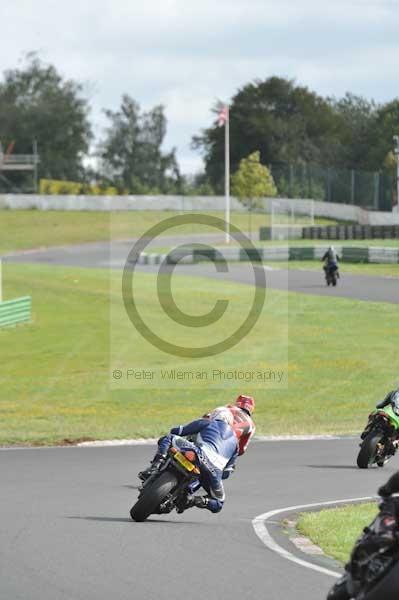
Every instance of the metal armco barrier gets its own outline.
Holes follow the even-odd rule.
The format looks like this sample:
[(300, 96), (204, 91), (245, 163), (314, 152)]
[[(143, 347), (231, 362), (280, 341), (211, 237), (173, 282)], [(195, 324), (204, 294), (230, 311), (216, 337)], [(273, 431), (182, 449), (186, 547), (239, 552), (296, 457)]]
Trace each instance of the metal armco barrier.
[(5, 327), (15, 325), (19, 323), (31, 321), (31, 297), (29, 296), (19, 298), (2, 302), (0, 302), (0, 327)]

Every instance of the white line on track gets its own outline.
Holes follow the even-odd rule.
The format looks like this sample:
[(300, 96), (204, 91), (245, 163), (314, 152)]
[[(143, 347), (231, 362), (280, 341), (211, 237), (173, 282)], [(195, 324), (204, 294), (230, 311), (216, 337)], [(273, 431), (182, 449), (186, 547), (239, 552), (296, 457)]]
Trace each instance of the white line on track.
[(119, 446), (125, 446), (148, 445), (153, 445), (157, 443), (158, 438), (141, 438), (137, 439), (125, 439), (105, 440), (91, 441), (81, 442), (76, 445), (79, 447), (96, 447)]
[(353, 436), (324, 435), (271, 435), (269, 436), (255, 436), (254, 441), (261, 442), (298, 441), (322, 441), (339, 440), (343, 439), (346, 440), (357, 439), (357, 437)]
[(300, 558), (291, 553), (287, 550), (279, 545), (272, 537), (267, 528), (266, 522), (276, 515), (314, 508), (326, 507), (341, 504), (357, 502), (361, 502), (374, 499), (374, 497), (364, 497), (360, 498), (345, 499), (293, 506), (272, 510), (257, 516), (251, 521), (256, 534), (266, 547), (286, 559), (299, 565), (329, 576), (336, 578), (340, 577), (341, 573), (331, 570)]
[[(256, 436), (253, 441), (262, 442), (298, 441), (312, 441), (317, 440), (324, 441), (344, 439), (353, 439), (347, 437), (328, 435), (295, 435), (291, 436), (277, 435), (271, 435), (269, 436)], [(157, 438), (148, 438), (144, 439), (123, 439), (107, 440), (89, 441), (78, 443), (77, 446), (82, 447), (122, 446), (147, 445), (152, 445), (157, 442)]]
[(269, 265), (262, 265), (264, 266), (254, 265), (259, 268), (263, 268), (266, 271), (278, 271), (282, 270), (281, 268), (273, 267)]
[[(76, 444), (72, 444), (51, 446), (8, 446), (0, 447), (0, 451), (21, 450), (33, 450), (61, 448), (103, 447), (122, 446), (130, 446), (153, 445), (157, 443), (157, 438), (141, 438), (137, 439), (125, 439), (103, 440), (98, 440), (82, 442)], [(357, 439), (357, 438), (350, 436), (316, 435), (295, 435), (291, 436), (277, 435), (269, 436), (255, 436), (254, 441), (257, 442), (306, 441), (317, 441), (346, 440)]]

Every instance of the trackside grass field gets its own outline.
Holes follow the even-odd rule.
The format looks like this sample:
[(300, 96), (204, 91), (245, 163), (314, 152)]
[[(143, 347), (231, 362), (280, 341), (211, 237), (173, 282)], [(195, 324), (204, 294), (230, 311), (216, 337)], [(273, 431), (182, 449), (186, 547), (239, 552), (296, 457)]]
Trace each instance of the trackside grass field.
[[(4, 264), (4, 298), (31, 293), (33, 301), (33, 324), (0, 330), (1, 365), (0, 384), (0, 444), (37, 443), (54, 443), (82, 438), (98, 439), (157, 436), (173, 425), (198, 416), (211, 406), (228, 401), (239, 392), (255, 393), (257, 402), (256, 422), (259, 434), (358, 433), (364, 424), (369, 411), (385, 392), (397, 383), (398, 362), (396, 342), (399, 330), (396, 305), (288, 293), (288, 366), (289, 384), (288, 388), (253, 390), (250, 383), (209, 393), (206, 387), (196, 388), (188, 384), (179, 393), (171, 389), (109, 390), (110, 306), (109, 276), (107, 270), (56, 268), (40, 265)], [(240, 367), (250, 352), (253, 365), (261, 365), (286, 351), (277, 347), (284, 316), (285, 292), (268, 291), (268, 303), (252, 335), (250, 349), (243, 341), (226, 359), (231, 367)], [(235, 300), (232, 324), (241, 310), (247, 311), (250, 286), (242, 286), (205, 279), (175, 276), (173, 286), (179, 306), (191, 314), (203, 314), (230, 290)], [(137, 273), (140, 300), (152, 310), (154, 319), (162, 323), (165, 335), (173, 338), (176, 324), (166, 319), (161, 308), (152, 307), (154, 275)], [(121, 361), (130, 363), (140, 357), (151, 359), (152, 347), (138, 336), (135, 348), (121, 343)], [(165, 356), (165, 365), (173, 364), (173, 357)], [(205, 365), (205, 359), (198, 359), (198, 367)], [(192, 292), (201, 289), (201, 294)]]
[[(110, 213), (99, 211), (49, 211), (27, 210), (0, 210), (0, 255), (18, 250), (110, 240), (112, 222), (112, 239), (127, 239), (142, 235), (147, 229), (165, 219), (182, 213), (170, 211), (121, 211)], [(270, 225), (270, 215), (262, 214), (252, 214), (252, 228), (257, 238), (260, 225)], [(244, 213), (233, 213), (231, 215), (231, 222), (243, 231), (248, 231), (248, 215)], [(193, 233), (197, 231), (201, 232), (207, 230), (193, 224), (180, 227), (178, 233)], [(223, 212), (217, 211), (205, 213), (202, 210), (200, 214), (208, 214), (224, 218)], [(324, 219), (316, 219), (317, 224), (330, 224), (335, 222)], [(177, 234), (176, 229), (164, 233)], [(215, 233), (215, 229), (209, 228), (209, 233)]]
[(343, 563), (347, 563), (354, 543), (361, 533), (364, 527), (370, 523), (377, 513), (377, 507), (375, 503), (369, 503), (357, 505), (348, 505), (340, 507), (323, 510), (319, 512), (302, 513), (297, 524), (298, 530), (304, 535), (309, 538), (323, 550), (325, 554), (334, 558)]

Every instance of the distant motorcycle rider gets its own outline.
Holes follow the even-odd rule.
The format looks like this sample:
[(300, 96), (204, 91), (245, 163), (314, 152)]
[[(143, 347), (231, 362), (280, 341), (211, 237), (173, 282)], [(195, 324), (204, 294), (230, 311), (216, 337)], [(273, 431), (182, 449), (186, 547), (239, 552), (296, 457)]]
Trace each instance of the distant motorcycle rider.
[(207, 509), (214, 513), (219, 512), (223, 507), (225, 496), (222, 480), (227, 479), (234, 471), (236, 458), (244, 452), (255, 430), (251, 415), (255, 405), (253, 398), (246, 396), (238, 396), (235, 405), (231, 405), (218, 407), (203, 417), (188, 424), (172, 428), (169, 434), (161, 438), (158, 442), (158, 450), (149, 468), (139, 473), (139, 477), (144, 481), (161, 468), (165, 460), (172, 441), (179, 446), (182, 452), (192, 450), (198, 458), (201, 474), (200, 478), (201, 484), (207, 493), (206, 496), (192, 496), (188, 498), (185, 506), (181, 507), (179, 512), (194, 506)]
[(338, 263), (340, 259), (334, 247), (335, 246), (330, 246), (321, 259), (324, 264), (323, 268), (326, 274), (330, 271), (336, 271), (337, 276), (339, 279)]

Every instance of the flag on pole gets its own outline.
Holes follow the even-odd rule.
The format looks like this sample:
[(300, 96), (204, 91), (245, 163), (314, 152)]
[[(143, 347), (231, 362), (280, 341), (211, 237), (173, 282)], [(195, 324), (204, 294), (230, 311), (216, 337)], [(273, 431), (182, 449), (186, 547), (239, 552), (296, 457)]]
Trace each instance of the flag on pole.
[(220, 127), (225, 125), (227, 120), (228, 120), (228, 106), (226, 105), (224, 105), (220, 111), (218, 115), (218, 126)]
[(217, 123), (219, 127), (225, 126), (225, 228), (226, 226), (225, 235), (225, 240), (227, 244), (230, 242), (230, 137), (229, 114), (229, 106), (225, 103), (220, 110)]

